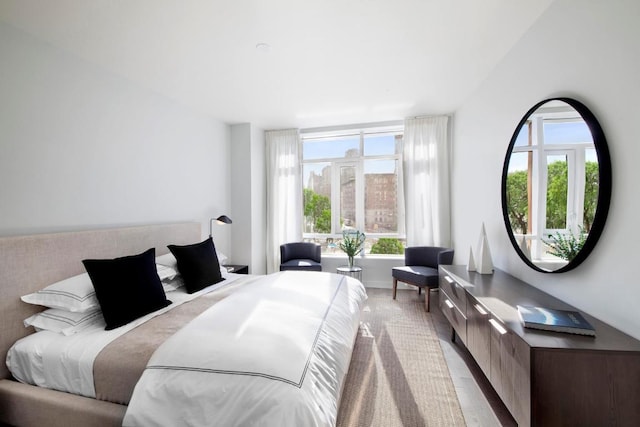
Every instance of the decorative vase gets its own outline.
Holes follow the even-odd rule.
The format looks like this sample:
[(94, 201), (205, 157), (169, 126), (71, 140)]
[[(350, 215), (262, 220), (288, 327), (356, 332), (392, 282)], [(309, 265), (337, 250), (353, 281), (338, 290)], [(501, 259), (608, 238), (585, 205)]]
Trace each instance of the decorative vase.
[(348, 264), (350, 268), (354, 267), (354, 256), (348, 256)]

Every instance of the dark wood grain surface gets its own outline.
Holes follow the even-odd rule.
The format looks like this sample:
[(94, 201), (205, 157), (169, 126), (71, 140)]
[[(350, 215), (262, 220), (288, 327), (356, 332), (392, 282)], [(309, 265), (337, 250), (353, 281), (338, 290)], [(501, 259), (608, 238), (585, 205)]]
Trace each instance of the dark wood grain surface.
[[(465, 266), (440, 266), (441, 306), (445, 309), (447, 300), (456, 304), (445, 315), (486, 376), (496, 392), (519, 425), (550, 426), (606, 426), (640, 426), (640, 341), (554, 297), (500, 270), (489, 276), (467, 271)], [(557, 309), (580, 311), (596, 330), (596, 337), (523, 328), (516, 305), (529, 305)], [(602, 295), (604, 304), (609, 295)]]

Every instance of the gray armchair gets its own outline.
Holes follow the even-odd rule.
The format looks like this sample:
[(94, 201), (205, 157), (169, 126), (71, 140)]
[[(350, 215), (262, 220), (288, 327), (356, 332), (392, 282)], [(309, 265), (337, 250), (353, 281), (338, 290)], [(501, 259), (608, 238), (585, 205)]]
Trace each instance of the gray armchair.
[(422, 288), (427, 288), (425, 292), (425, 309), (429, 312), (429, 299), (430, 289), (439, 287), (439, 280), (438, 267), (440, 264), (447, 265), (453, 263), (454, 250), (449, 248), (439, 247), (418, 246), (405, 248), (405, 266), (401, 267), (395, 267), (392, 269), (393, 285), (393, 299), (396, 299), (397, 285), (398, 281), (418, 287), (419, 295), (421, 292)]
[(319, 244), (310, 242), (295, 242), (282, 244), (280, 247), (281, 258), (280, 271), (293, 270), (316, 271), (322, 271), (321, 260), (321, 247)]

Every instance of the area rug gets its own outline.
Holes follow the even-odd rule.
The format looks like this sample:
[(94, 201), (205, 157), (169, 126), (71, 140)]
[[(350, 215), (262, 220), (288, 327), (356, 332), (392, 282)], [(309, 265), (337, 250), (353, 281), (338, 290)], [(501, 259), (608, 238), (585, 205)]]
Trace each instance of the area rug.
[[(403, 293), (417, 291), (398, 291), (398, 298), (393, 301), (390, 289), (367, 289), (368, 296), (344, 389), (337, 422), (337, 427), (361, 427), (376, 426), (384, 427), (465, 426), (465, 420), (439, 342), (431, 314), (425, 312), (423, 298)], [(437, 303), (437, 298), (433, 298), (432, 303)]]

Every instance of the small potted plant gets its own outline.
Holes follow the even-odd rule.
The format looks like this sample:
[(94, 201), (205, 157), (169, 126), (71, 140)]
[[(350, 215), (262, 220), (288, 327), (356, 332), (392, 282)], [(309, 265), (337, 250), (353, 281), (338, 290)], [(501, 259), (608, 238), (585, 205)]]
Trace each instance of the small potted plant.
[(366, 238), (365, 234), (357, 230), (344, 230), (342, 239), (338, 245), (340, 249), (346, 253), (348, 257), (348, 264), (350, 268), (354, 266), (354, 257), (361, 253), (364, 248), (364, 243)]
[(553, 235), (549, 233), (548, 238), (545, 242), (549, 247), (550, 249), (548, 253), (570, 262), (581, 250), (585, 243), (588, 233), (585, 232), (583, 227), (579, 227), (579, 233), (577, 237), (572, 233), (567, 235), (557, 232)]

